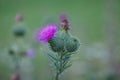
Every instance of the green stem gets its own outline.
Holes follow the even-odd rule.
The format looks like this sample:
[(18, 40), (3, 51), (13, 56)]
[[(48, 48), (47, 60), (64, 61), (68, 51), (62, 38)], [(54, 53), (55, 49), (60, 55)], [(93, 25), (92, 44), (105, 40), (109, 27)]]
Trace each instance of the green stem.
[(61, 74), (62, 70), (62, 57), (63, 57), (61, 53), (60, 58), (60, 67), (59, 74)]
[(57, 71), (56, 75), (55, 80), (59, 80), (59, 77), (62, 72), (62, 66), (63, 68), (62, 60), (63, 56), (61, 52), (59, 55), (60, 56), (58, 62), (56, 63), (60, 64), (59, 69), (57, 69)]
[(59, 80), (59, 73), (57, 73), (55, 79), (55, 80)]

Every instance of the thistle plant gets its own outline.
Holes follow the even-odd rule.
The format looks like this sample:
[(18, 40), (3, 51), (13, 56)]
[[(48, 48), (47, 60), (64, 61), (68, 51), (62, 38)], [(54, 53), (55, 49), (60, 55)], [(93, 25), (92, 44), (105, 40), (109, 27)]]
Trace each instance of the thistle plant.
[(80, 45), (79, 41), (77, 39), (70, 35), (69, 31), (70, 29), (70, 27), (67, 16), (64, 14), (63, 13), (60, 17), (60, 22), (61, 20), (60, 26), (58, 26), (54, 24), (50, 24), (46, 26), (42, 29), (38, 30), (37, 35), (37, 40), (42, 42), (43, 43), (48, 43), (48, 44), (50, 48), (55, 54), (56, 55), (50, 54), (48, 54), (48, 55), (53, 63), (55, 67), (55, 73), (56, 71), (55, 75), (56, 74), (55, 76), (55, 80), (59, 80), (60, 79), (60, 75), (68, 68), (72, 65), (70, 61), (71, 56), (73, 55), (75, 51), (77, 51)]
[[(11, 57), (13, 61), (14, 65), (13, 68), (14, 66), (13, 70), (13, 74), (11, 78), (11, 80), (24, 80), (22, 79), (27, 80), (32, 80), (30, 79), (32, 77), (28, 76), (30, 77), (29, 79), (24, 77), (23, 77), (22, 73), (23, 75), (23, 69), (22, 71), (23, 67), (24, 66), (25, 68), (25, 65), (23, 64), (25, 64), (27, 63), (22, 64), (24, 63), (22, 62), (26, 62), (22, 60), (27, 60), (24, 58), (30, 57), (30, 58), (34, 57), (35, 53), (34, 49), (32, 48), (27, 48), (30, 47), (25, 45), (27, 45), (24, 40), (25, 34), (26, 34), (26, 30), (24, 25), (23, 22), (23, 18), (21, 14), (17, 14), (16, 18), (15, 19), (16, 23), (13, 29), (13, 33), (12, 31), (15, 40), (14, 41), (14, 42), (11, 46), (8, 51), (10, 56), (11, 56)], [(30, 74), (31, 73), (27, 73), (26, 75)], [(26, 71), (25, 69), (24, 72)], [(26, 77), (28, 77), (27, 75)]]

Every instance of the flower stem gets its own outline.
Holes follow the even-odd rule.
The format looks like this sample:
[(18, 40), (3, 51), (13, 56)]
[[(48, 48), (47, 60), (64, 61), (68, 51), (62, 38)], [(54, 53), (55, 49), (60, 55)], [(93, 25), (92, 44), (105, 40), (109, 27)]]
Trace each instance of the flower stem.
[(62, 55), (60, 55), (60, 68), (59, 72), (61, 75), (62, 69)]
[(55, 79), (55, 80), (59, 80), (59, 73), (57, 73)]
[(62, 60), (63, 56), (60, 52), (59, 57), (59, 59), (57, 63), (59, 64), (59, 69), (58, 67), (56, 75), (55, 80), (59, 80), (59, 77), (62, 72), (62, 66), (63, 68)]

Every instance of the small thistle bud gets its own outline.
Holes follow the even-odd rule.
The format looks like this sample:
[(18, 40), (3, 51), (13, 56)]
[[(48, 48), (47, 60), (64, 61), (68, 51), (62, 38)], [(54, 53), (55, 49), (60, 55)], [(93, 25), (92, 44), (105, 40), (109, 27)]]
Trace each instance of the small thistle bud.
[(74, 38), (70, 38), (67, 42), (66, 40), (65, 49), (69, 52), (74, 52), (79, 48), (80, 44), (78, 40)]
[(20, 27), (16, 28), (13, 30), (14, 35), (18, 37), (21, 37), (25, 35), (26, 31), (24, 28)]
[(21, 14), (17, 14), (15, 18), (15, 19), (17, 23), (14, 27), (13, 29), (13, 33), (16, 37), (20, 37), (24, 36), (26, 31), (25, 27), (23, 23), (23, 16)]
[(54, 37), (54, 38), (49, 41), (49, 42), (51, 49), (55, 52), (59, 52), (64, 51), (64, 40), (58, 37)]
[(17, 14), (15, 18), (16, 22), (17, 22), (14, 27), (13, 30), (13, 34), (18, 37), (24, 36), (26, 31), (24, 27), (25, 27), (23, 23), (23, 16), (21, 14)]
[(11, 49), (9, 51), (8, 49), (8, 53), (11, 55), (14, 55), (15, 54), (13, 50)]
[(66, 32), (63, 30), (61, 30), (57, 33), (56, 33), (55, 37), (49, 41), (51, 48), (54, 52), (64, 52), (65, 50), (65, 42), (69, 39), (70, 35)]

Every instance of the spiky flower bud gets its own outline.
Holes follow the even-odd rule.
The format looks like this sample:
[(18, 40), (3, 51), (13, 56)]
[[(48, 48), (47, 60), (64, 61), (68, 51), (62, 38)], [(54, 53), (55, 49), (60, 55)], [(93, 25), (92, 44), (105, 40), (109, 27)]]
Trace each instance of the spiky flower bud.
[(15, 54), (14, 50), (10, 49), (9, 48), (8, 52), (10, 55), (14, 55)]
[(51, 50), (55, 52), (59, 52), (64, 51), (64, 43), (63, 39), (62, 39), (58, 37), (55, 37), (49, 41), (50, 46)]
[(66, 41), (65, 46), (65, 50), (66, 48), (67, 52), (74, 52), (79, 48), (80, 44), (78, 40), (74, 38), (70, 38), (70, 39)]
[(13, 32), (14, 36), (19, 37), (21, 37), (25, 35), (26, 31), (25, 27), (23, 23), (23, 18), (22, 14), (17, 14), (15, 18), (16, 22), (15, 27), (14, 25)]
[(26, 32), (26, 30), (22, 27), (18, 27), (14, 29), (13, 32), (15, 36), (20, 37), (24, 36)]
[(51, 49), (55, 52), (62, 52), (66, 51), (65, 48), (65, 44), (67, 40), (68, 40), (70, 36), (66, 31), (62, 30), (58, 31), (58, 32), (53, 39), (52, 38), (49, 42)]

